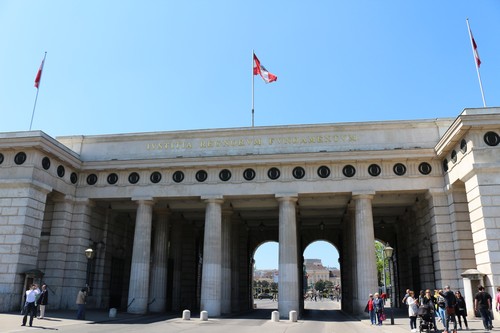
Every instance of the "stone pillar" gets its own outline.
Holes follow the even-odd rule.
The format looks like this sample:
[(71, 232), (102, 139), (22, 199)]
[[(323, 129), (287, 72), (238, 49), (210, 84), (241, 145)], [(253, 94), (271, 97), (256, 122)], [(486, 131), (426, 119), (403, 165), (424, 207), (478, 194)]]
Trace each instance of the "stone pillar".
[(431, 230), (435, 231), (431, 238), (433, 247), (433, 253), (435, 273), (435, 286), (441, 288), (446, 285), (455, 286), (459, 286), (459, 280), (460, 274), (457, 270), (455, 253), (452, 230), (452, 224), (450, 218), (450, 206), (448, 201), (448, 197), (444, 190), (440, 188), (431, 188), (426, 194), (426, 199), (428, 202), (428, 214), (431, 224)]
[(169, 211), (166, 209), (157, 210), (157, 217), (154, 223), (154, 238), (153, 242), (154, 246), (153, 251), (153, 265), (151, 273), (151, 284), (149, 300), (150, 305), (148, 309), (152, 312), (164, 312), (166, 308), (167, 280), (167, 275), (168, 241), (169, 237), (168, 232), (168, 223)]
[(137, 200), (138, 206), (135, 225), (133, 249), (131, 267), (129, 286), (128, 305), (129, 303), (128, 312), (136, 314), (145, 314), (148, 309), (149, 283), (150, 269), (151, 236), (152, 224), (152, 218), (153, 200)]
[(299, 291), (300, 287), (299, 282), (299, 269), (297, 236), (296, 213), (295, 207), (297, 200), (297, 195), (276, 195), (279, 205), (279, 281), (278, 285), (279, 291), (279, 295), (278, 308), (280, 315), (286, 318), (291, 310), (299, 311)]
[[(233, 312), (237, 312), (241, 310), (240, 293), (239, 294), (240, 286), (240, 267), (241, 263), (239, 247), (240, 247), (240, 225), (239, 221), (236, 223), (232, 222), (231, 233), (231, 263), (231, 279), (232, 277), (231, 286), (231, 297), (232, 301), (231, 306)], [(243, 261), (245, 261), (246, 257)]]
[(367, 298), (370, 293), (378, 292), (375, 248), (374, 228), (373, 223), (372, 206), (371, 202), (374, 194), (373, 192), (366, 192), (364, 193), (353, 193), (353, 198), (355, 206), (355, 224), (356, 246), (356, 281), (357, 294), (354, 300), (354, 313), (363, 313)]
[(52, 190), (49, 186), (39, 183), (35, 184), (16, 181), (13, 188), (7, 183), (2, 183), (0, 187), (0, 233), (2, 240), (2, 244), (0, 248), (0, 260), (1, 264), (0, 275), (0, 312), (17, 311), (22, 303), (22, 297), (21, 293), (24, 283), (24, 272), (36, 268), (40, 244), (40, 238), (47, 198), (47, 194)]
[(181, 311), (181, 308), (182, 276), (182, 226), (181, 221), (172, 221), (171, 253), (170, 254), (173, 261), (172, 296), (172, 311)]
[(223, 202), (222, 197), (211, 197), (209, 198), (203, 198), (207, 204), (206, 208), (205, 219), (204, 237), (203, 260), (201, 291), (201, 310), (207, 311), (210, 317), (216, 317), (221, 315), (221, 276), (222, 270), (221, 243), (222, 239), (221, 206)]
[(222, 271), (221, 286), (222, 290), (221, 313), (226, 314), (231, 313), (232, 278), (231, 271), (232, 266), (231, 263), (232, 253), (231, 234), (232, 228), (231, 219), (232, 211), (228, 209), (224, 209), (222, 212), (222, 248), (221, 252), (222, 258)]
[(94, 202), (86, 198), (75, 199), (74, 205), (68, 247), (67, 258), (72, 258), (66, 262), (66, 271), (64, 281), (64, 288), (62, 292), (61, 308), (76, 308), (75, 300), (79, 290), (86, 286), (88, 261), (85, 255), (85, 250), (90, 247), (91, 216)]
[(60, 309), (64, 281), (69, 239), (71, 232), (71, 226), (73, 211), (73, 198), (66, 196), (56, 200), (55, 201), (52, 221), (51, 225), (44, 281), (50, 288), (52, 292), (50, 295), (50, 308)]

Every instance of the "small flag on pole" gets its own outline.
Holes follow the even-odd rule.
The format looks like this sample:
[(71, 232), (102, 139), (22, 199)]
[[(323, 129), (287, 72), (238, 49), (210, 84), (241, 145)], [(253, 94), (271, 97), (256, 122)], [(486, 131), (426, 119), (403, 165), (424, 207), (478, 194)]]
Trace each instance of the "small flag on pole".
[(36, 87), (38, 90), (40, 83), (42, 74), (45, 58), (46, 57), (44, 57), (38, 70), (36, 77), (35, 76), (34, 87)]
[(481, 64), (481, 62), (477, 49), (477, 45), (473, 36), (472, 33), (469, 23), (468, 19), (466, 19), (470, 40), (471, 44), (477, 72), (480, 89), (484, 108), (485, 106), (486, 108), (486, 103), (483, 90), (481, 78), (479, 69)]
[(477, 49), (477, 45), (474, 38), (472, 33), (470, 29), (469, 27), (469, 29), (470, 35), (473, 49), (474, 57), (478, 68), (480, 67), (481, 63), (481, 62)]
[(259, 60), (254, 53), (253, 55), (254, 63), (253, 71), (253, 75), (260, 75), (265, 82), (269, 83), (273, 82), (277, 80), (277, 76), (271, 73), (262, 65), (261, 64)]

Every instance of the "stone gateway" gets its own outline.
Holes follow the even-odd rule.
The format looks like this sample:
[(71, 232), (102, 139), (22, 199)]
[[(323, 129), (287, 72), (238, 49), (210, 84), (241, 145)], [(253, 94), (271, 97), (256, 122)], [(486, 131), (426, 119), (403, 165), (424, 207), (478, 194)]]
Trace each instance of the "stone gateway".
[[(212, 317), (253, 308), (252, 282), (253, 254), (258, 246), (267, 241), (279, 241), (279, 312), (283, 316), (303, 310), (303, 252), (308, 245), (317, 240), (327, 240), (339, 250), (342, 288), (342, 310), (353, 313), (362, 313), (368, 294), (378, 291), (374, 241), (390, 242), (395, 251), (390, 263), (394, 283), (389, 292), (397, 299), (401, 299), (406, 288), (417, 290), (445, 286), (472, 292), (478, 283), (484, 284), (491, 295), (500, 283), (500, 108), (465, 109), (456, 119), (444, 119), (285, 126), (87, 136), (51, 137), (40, 131), (0, 133), (0, 312), (19, 310), (24, 289), (33, 281), (47, 283), (53, 309), (76, 308), (75, 299), (79, 290), (89, 284), (88, 308), (115, 308), (132, 313), (175, 311), (205, 311)], [(462, 272), (476, 272), (474, 280)]]

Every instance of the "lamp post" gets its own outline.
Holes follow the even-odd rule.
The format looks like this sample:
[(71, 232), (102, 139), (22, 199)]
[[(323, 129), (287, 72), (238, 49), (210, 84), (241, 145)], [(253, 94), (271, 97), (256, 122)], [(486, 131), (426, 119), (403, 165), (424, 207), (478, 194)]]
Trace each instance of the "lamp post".
[(87, 259), (87, 272), (86, 281), (86, 285), (89, 286), (91, 281), (90, 282), (91, 274), (91, 260), (93, 259), (94, 255), (94, 250), (91, 248), (89, 248), (85, 250), (85, 255)]
[[(387, 243), (384, 248), (383, 255), (384, 253), (384, 264), (383, 262), (384, 270), (384, 289), (386, 289), (385, 270), (385, 258), (386, 258), (390, 260), (392, 259), (393, 251), (394, 249)], [(391, 318), (391, 325), (394, 325), (393, 306), (393, 300), (394, 296), (391, 288), (391, 295), (390, 302), (391, 314), (390, 312)], [(389, 273), (389, 277), (391, 277), (390, 268), (389, 262), (388, 261)], [(393, 284), (391, 279), (391, 285)]]

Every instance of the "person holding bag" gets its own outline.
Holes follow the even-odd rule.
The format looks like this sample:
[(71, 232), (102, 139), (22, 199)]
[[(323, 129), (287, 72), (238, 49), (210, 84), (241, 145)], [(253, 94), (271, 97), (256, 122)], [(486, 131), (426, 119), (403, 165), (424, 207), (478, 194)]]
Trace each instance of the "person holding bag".
[(377, 325), (381, 326), (382, 325), (382, 321), (385, 319), (384, 308), (384, 303), (382, 299), (380, 298), (379, 297), (379, 293), (375, 293), (373, 303), (377, 317)]

